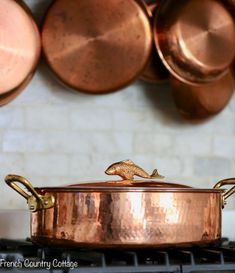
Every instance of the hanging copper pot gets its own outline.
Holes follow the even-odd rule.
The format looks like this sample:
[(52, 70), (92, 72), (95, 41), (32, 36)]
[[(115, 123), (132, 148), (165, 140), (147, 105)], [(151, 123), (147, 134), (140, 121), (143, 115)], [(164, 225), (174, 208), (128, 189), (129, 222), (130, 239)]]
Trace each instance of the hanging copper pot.
[(148, 61), (152, 47), (152, 34), (151, 27), (147, 13), (142, 1), (136, 0), (104, 0), (100, 1), (92, 0), (58, 0), (53, 3), (49, 9), (42, 28), (42, 41), (44, 54), (47, 62), (50, 67), (59, 80), (68, 86), (74, 89), (92, 94), (99, 94), (114, 91), (126, 86), (140, 76)]
[(224, 76), (220, 79), (214, 82), (197, 86), (186, 84), (173, 77), (172, 76), (170, 81), (172, 88), (174, 101), (181, 115), (185, 118), (191, 120), (203, 119), (208, 118), (222, 111), (229, 102), (232, 97), (234, 93), (235, 87), (235, 83), (234, 78), (231, 71)]
[(182, 0), (178, 1), (170, 0), (160, 2), (154, 26), (154, 37), (158, 52), (164, 64), (174, 77), (183, 82), (190, 84), (196, 84), (208, 83), (220, 78), (226, 74), (235, 56), (235, 27), (233, 18), (229, 12), (220, 1), (212, 0), (203, 1), (193, 0)]
[(40, 40), (40, 36), (37, 27), (29, 10), (22, 1), (8, 0), (0, 0), (0, 30), (1, 34), (0, 39), (0, 95), (20, 89), (26, 83), (33, 73), (39, 60), (41, 47)]
[[(169, 73), (162, 63), (162, 62), (157, 52), (155, 45), (154, 44), (152, 51), (149, 62), (147, 66), (143, 72), (141, 76), (141, 79), (147, 82), (154, 83), (161, 83), (166, 82), (169, 78)], [(154, 0), (146, 4), (146, 5), (152, 26), (157, 9), (158, 3), (159, 1)]]
[[(188, 186), (146, 179), (162, 178), (155, 169), (151, 176), (131, 161), (127, 160), (113, 164), (106, 170), (107, 175), (120, 175), (122, 180), (114, 181), (78, 184), (65, 187), (52, 187), (34, 188), (25, 178), (15, 175), (8, 175), (5, 179), (6, 183), (26, 199), (31, 211), (31, 239), (34, 243), (51, 246), (64, 246), (69, 247), (73, 246), (98, 247), (127, 247), (131, 248), (144, 247), (182, 246), (203, 245), (212, 243), (221, 238), (221, 212), (228, 198), (235, 190), (235, 178), (220, 181), (213, 189), (195, 189)], [(222, 190), (221, 186), (232, 185), (229, 190)], [(134, 180), (134, 175), (140, 176), (143, 180)], [(25, 193), (24, 186), (30, 193)]]

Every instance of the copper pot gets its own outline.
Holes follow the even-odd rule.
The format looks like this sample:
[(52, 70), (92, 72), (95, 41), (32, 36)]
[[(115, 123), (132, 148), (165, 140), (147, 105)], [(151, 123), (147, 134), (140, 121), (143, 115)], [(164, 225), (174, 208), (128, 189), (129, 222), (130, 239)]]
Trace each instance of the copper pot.
[(196, 86), (192, 85), (186, 84), (172, 77), (170, 79), (172, 90), (173, 98), (177, 108), (182, 116), (187, 119), (192, 120), (199, 120), (211, 117), (216, 114), (223, 110), (228, 104), (234, 94), (235, 84), (234, 78), (230, 70), (226, 75), (219, 79), (211, 83)]
[[(171, 245), (183, 246), (202, 245), (212, 243), (221, 238), (221, 211), (228, 197), (235, 192), (235, 186), (227, 190), (221, 190), (222, 186), (235, 184), (235, 178), (220, 181), (213, 189), (196, 189), (186, 186), (156, 181), (147, 181), (147, 178), (160, 177), (156, 170), (150, 175), (129, 160), (113, 164), (106, 170), (106, 174), (122, 176), (122, 181), (112, 181), (88, 184), (90, 183), (74, 185), (66, 187), (52, 187), (34, 188), (25, 178), (15, 175), (8, 175), (5, 179), (6, 183), (20, 194), (27, 200), (31, 214), (31, 238), (34, 243), (52, 246), (121, 247), (159, 247)], [(133, 180), (134, 175), (146, 178), (141, 180)], [(31, 194), (26, 193), (17, 183), (23, 185)]]
[(229, 67), (233, 61), (235, 54), (235, 27), (233, 18), (229, 12), (220, 1), (212, 0), (203, 1), (193, 0), (182, 0), (178, 1), (170, 0), (160, 1), (154, 26), (154, 37), (158, 52), (164, 64), (174, 77), (183, 82), (196, 85), (204, 83), (208, 83), (220, 78), (227, 73)]
[(141, 0), (104, 0), (100, 1), (94, 0), (58, 0), (53, 2), (48, 11), (42, 29), (42, 42), (43, 50), (46, 61), (51, 69), (60, 81), (73, 89), (91, 94), (103, 94), (109, 92), (118, 90), (126, 86), (138, 78), (144, 69), (148, 61), (152, 47), (152, 36), (151, 27), (145, 7)]
[[(155, 44), (152, 49), (152, 52), (148, 64), (144, 70), (140, 78), (140, 79), (150, 83), (162, 83), (166, 82), (169, 78), (169, 73), (168, 71), (162, 63), (155, 46)], [(157, 10), (158, 3), (159, 1), (154, 0), (147, 4), (146, 5), (146, 9), (148, 12), (149, 17), (152, 25), (153, 25), (154, 18)]]
[[(21, 0), (0, 0), (0, 29), (1, 33), (0, 40), (0, 95), (13, 92), (16, 97), (32, 76), (36, 68), (40, 56), (41, 46), (40, 35), (36, 24), (29, 9), (27, 7)], [(6, 99), (9, 101), (12, 97), (12, 93), (11, 94), (11, 98)]]

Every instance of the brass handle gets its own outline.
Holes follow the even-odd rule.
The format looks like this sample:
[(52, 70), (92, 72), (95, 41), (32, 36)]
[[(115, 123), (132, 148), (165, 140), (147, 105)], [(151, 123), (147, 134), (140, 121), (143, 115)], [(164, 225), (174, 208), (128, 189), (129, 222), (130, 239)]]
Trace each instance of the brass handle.
[(218, 182), (214, 187), (214, 189), (218, 189), (224, 186), (229, 185), (234, 185), (233, 187), (225, 191), (223, 195), (223, 203), (226, 204), (226, 200), (234, 193), (235, 193), (235, 178), (227, 178), (229, 179), (225, 179)]
[[(7, 175), (5, 179), (6, 184), (9, 186), (17, 192), (23, 197), (26, 199), (29, 206), (30, 211), (34, 212), (45, 209), (49, 209), (49, 208), (53, 207), (55, 202), (54, 197), (47, 193), (43, 196), (37, 193), (37, 192), (28, 180), (23, 177), (16, 175)], [(18, 185), (15, 183), (19, 183), (23, 185), (32, 195), (31, 195), (27, 193)]]

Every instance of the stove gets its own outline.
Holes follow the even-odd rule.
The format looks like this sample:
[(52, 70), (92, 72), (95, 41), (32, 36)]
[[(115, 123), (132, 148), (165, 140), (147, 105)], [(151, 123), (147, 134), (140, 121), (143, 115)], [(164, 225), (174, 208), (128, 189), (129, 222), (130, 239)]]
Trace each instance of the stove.
[(71, 272), (76, 273), (97, 273), (101, 272), (108, 273), (135, 273), (139, 272), (146, 273), (162, 272), (193, 273), (212, 272), (216, 273), (223, 272), (235, 272), (235, 242), (230, 242), (226, 239), (222, 240), (218, 245), (211, 247), (183, 248), (153, 249), (125, 250), (102, 250), (72, 249), (44, 248), (34, 245), (28, 240), (18, 240), (0, 239), (0, 272), (36, 272), (53, 272), (57, 273), (62, 272), (67, 273)]

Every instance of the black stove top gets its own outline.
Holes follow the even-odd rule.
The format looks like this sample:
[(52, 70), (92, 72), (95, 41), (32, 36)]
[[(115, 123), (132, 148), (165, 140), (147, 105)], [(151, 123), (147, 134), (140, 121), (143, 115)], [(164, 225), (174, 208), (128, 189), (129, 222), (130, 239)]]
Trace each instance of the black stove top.
[(212, 272), (216, 273), (223, 272), (235, 272), (235, 243), (224, 240), (217, 246), (207, 248), (167, 249), (123, 250), (112, 250), (96, 251), (81, 249), (65, 249), (43, 248), (33, 245), (29, 240), (21, 241), (0, 239), (0, 272), (39, 272), (41, 273), (46, 272), (67, 273), (71, 272), (76, 273), (98, 273), (102, 272), (109, 273), (130, 273), (135, 272), (150, 273), (158, 272), (197, 273)]

